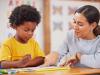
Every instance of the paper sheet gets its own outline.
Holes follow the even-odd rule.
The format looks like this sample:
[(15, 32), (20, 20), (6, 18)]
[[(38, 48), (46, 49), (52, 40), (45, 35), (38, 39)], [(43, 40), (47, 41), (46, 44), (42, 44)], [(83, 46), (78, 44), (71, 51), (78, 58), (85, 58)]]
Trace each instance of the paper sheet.
[[(13, 73), (13, 74), (18, 72), (47, 72), (47, 71), (59, 71), (59, 70), (67, 70), (68, 71), (70, 69), (69, 67), (55, 67), (55, 66), (50, 66), (50, 67), (28, 67), (28, 68), (16, 68), (16, 69), (13, 68), (13, 69), (4, 69), (4, 70), (6, 70), (9, 74), (12, 74)], [(3, 69), (2, 70), (3, 70)]]

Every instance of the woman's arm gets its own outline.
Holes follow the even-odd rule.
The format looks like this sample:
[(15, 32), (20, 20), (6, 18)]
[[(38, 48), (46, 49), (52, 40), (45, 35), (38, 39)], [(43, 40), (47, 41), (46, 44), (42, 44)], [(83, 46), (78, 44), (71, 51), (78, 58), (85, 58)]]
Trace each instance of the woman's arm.
[(96, 54), (85, 55), (85, 54), (81, 56), (80, 61), (80, 63), (88, 67), (95, 68), (100, 68), (100, 53), (96, 53)]
[(95, 68), (100, 68), (100, 42), (98, 45), (97, 43), (96, 52), (93, 54), (85, 54), (81, 55), (80, 59), (80, 63), (88, 67)]
[(59, 54), (56, 52), (52, 52), (46, 56), (45, 59), (45, 64), (44, 62), (43, 66), (47, 66), (54, 65), (56, 64), (59, 57)]

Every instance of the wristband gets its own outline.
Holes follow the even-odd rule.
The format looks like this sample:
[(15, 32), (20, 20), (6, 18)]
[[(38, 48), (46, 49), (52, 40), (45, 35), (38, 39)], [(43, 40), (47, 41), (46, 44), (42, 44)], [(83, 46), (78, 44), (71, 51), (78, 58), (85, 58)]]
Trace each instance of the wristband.
[(2, 69), (1, 64), (1, 60), (0, 63), (0, 69)]

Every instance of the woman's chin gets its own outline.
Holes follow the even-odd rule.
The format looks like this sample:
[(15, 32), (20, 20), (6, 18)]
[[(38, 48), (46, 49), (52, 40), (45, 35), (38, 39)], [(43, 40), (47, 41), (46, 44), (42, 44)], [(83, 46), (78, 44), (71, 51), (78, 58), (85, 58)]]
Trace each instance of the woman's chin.
[(81, 36), (80, 35), (76, 35), (77, 38), (81, 38)]

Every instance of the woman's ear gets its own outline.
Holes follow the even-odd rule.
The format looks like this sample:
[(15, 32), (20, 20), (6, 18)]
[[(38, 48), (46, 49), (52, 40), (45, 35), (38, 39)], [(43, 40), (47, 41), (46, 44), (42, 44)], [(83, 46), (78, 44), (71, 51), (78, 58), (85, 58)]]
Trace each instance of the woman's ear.
[(91, 28), (94, 30), (96, 28), (97, 24), (98, 23), (94, 22), (92, 23), (91, 24)]

